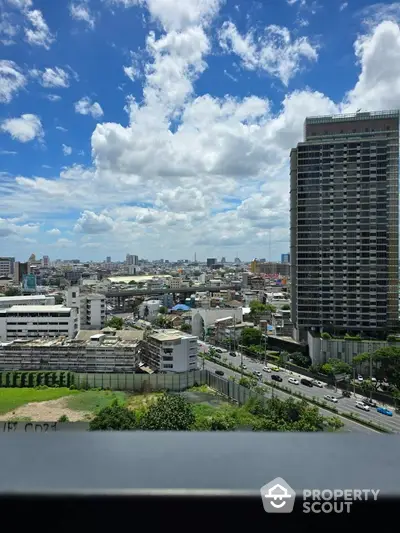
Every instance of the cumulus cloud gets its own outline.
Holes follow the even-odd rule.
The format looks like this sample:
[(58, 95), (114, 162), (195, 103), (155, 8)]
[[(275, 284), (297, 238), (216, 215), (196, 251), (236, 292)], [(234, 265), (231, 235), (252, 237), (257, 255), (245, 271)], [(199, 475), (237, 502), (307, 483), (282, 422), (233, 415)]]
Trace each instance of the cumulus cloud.
[(249, 70), (262, 70), (280, 79), (283, 84), (287, 86), (290, 80), (300, 69), (303, 60), (316, 61), (318, 57), (317, 46), (311, 44), (307, 37), (292, 38), (290, 31), (285, 27), (274, 25), (266, 27), (262, 36), (256, 36), (253, 30), (248, 31), (245, 35), (241, 35), (232, 22), (225, 22), (220, 31), (220, 44), (225, 52), (237, 54), (241, 59), (243, 67)]
[(88, 97), (84, 97), (74, 104), (75, 112), (84, 115), (91, 115), (94, 119), (98, 119), (104, 114), (102, 109), (99, 103), (97, 102), (92, 103), (91, 99)]
[(105, 215), (102, 214), (98, 215), (96, 213), (89, 211), (84, 211), (81, 215), (73, 229), (77, 232), (92, 234), (97, 234), (104, 233), (108, 232), (113, 229), (113, 220)]
[(76, 20), (85, 22), (89, 28), (93, 29), (95, 25), (95, 19), (90, 10), (86, 1), (82, 1), (77, 3), (71, 3), (69, 7), (70, 14), (72, 18)]
[(0, 125), (0, 129), (4, 132), (9, 133), (13, 139), (23, 143), (30, 142), (36, 138), (41, 139), (44, 134), (41, 122), (38, 116), (31, 114), (23, 114), (21, 117), (4, 120)]
[(61, 100), (61, 96), (53, 94), (48, 94), (44, 95), (46, 99), (47, 99), (52, 102), (60, 101)]
[(34, 9), (36, 10), (27, 11), (25, 15), (27, 20), (30, 24), (30, 27), (25, 27), (25, 37), (29, 44), (37, 46), (41, 46), (45, 48), (45, 49), (49, 49), (51, 44), (54, 42), (54, 37), (51, 33), (47, 24), (40, 10)]
[(26, 78), (19, 66), (14, 61), (6, 60), (0, 60), (0, 103), (9, 103), (13, 98), (26, 84)]
[[(146, 44), (146, 63), (143, 69), (143, 99), (129, 97), (126, 104), (128, 124), (124, 125), (114, 122), (96, 124), (91, 139), (93, 166), (89, 168), (78, 165), (63, 170), (57, 178), (19, 176), (12, 181), (9, 176), (0, 179), (0, 210), (5, 217), (24, 212), (39, 218), (45, 213), (65, 213), (78, 210), (81, 214), (73, 227), (77, 243), (86, 247), (94, 234), (107, 254), (139, 249), (149, 257), (172, 256), (189, 257), (196, 245), (198, 254), (220, 253), (226, 248), (228, 254), (244, 253), (247, 259), (265, 249), (271, 235), (272, 250), (287, 251), (289, 235), (288, 204), (289, 182), (288, 158), (290, 149), (302, 139), (305, 116), (339, 113), (361, 107), (371, 109), (400, 107), (400, 29), (394, 21), (387, 21), (371, 26), (355, 40), (355, 60), (360, 74), (354, 86), (343, 99), (335, 100), (310, 88), (287, 92), (279, 105), (259, 96), (236, 97), (195, 94), (195, 83), (207, 67), (206, 59), (211, 49), (209, 29), (206, 22), (211, 15), (182, 14), (186, 9), (184, 4), (173, 23), (171, 14), (154, 16), (167, 31), (149, 35)], [(281, 70), (272, 62), (277, 78), (290, 79), (291, 70)], [(290, 41), (282, 44), (284, 51), (298, 39), (290, 35)], [(256, 40), (255, 58), (261, 57), (261, 43)], [(90, 100), (82, 108), (90, 115)], [(134, 3), (126, 0), (126, 8)]]
[(42, 86), (46, 88), (65, 88), (69, 87), (69, 75), (66, 71), (59, 67), (52, 68), (46, 68), (42, 71), (33, 68), (30, 72), (31, 76), (37, 79)]
[(47, 231), (47, 233), (51, 235), (60, 235), (61, 233), (61, 231), (57, 228), (53, 228)]
[(72, 154), (72, 149), (71, 147), (64, 144), (62, 144), (63, 155), (68, 156)]

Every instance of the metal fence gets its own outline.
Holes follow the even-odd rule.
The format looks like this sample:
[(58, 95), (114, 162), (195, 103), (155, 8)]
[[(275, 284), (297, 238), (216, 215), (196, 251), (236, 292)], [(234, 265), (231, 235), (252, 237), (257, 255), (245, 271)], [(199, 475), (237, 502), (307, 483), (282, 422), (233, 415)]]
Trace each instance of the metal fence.
[(206, 379), (206, 384), (230, 399), (236, 401), (240, 405), (244, 405), (250, 398), (254, 398), (263, 401), (266, 399), (267, 390), (265, 395), (256, 392), (235, 382), (218, 376), (206, 370), (207, 374)]
[(161, 391), (181, 391), (197, 385), (203, 385), (207, 383), (208, 370), (199, 370), (186, 373), (172, 374), (142, 374), (126, 373), (122, 374), (116, 373), (75, 373), (74, 384), (78, 389), (85, 388), (97, 388), (123, 391), (123, 390), (140, 392)]

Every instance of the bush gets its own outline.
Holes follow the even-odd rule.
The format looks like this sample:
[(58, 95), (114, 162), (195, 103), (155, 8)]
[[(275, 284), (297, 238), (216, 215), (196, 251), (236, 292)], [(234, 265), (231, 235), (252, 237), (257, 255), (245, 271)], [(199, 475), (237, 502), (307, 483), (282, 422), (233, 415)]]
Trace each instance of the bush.
[(330, 334), (328, 332), (324, 332), (321, 334), (321, 338), (327, 340), (331, 339), (332, 338)]
[(137, 428), (138, 423), (135, 413), (127, 408), (119, 404), (118, 400), (114, 400), (111, 406), (101, 409), (94, 419), (89, 423), (89, 431), (111, 431), (109, 430), (117, 431), (132, 430)]
[(65, 414), (61, 416), (58, 420), (59, 423), (64, 423), (69, 422), (69, 419)]

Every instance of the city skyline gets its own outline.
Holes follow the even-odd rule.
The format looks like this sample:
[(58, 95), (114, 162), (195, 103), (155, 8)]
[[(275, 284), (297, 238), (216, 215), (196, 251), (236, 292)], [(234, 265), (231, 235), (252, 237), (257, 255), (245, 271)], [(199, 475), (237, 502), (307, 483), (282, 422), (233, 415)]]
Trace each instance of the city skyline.
[(122, 257), (133, 250), (143, 257), (191, 257), (194, 249), (200, 257), (233, 256), (237, 252), (241, 258), (264, 257), (277, 260), (289, 247), (289, 151), (301, 140), (305, 116), (400, 108), (400, 84), (392, 82), (400, 75), (400, 42), (399, 13), (392, 4), (369, 5), (365, 0), (324, 4), (309, 1), (274, 0), (269, 4), (245, 0), (125, 1), (102, 2), (77, 0), (57, 6), (35, 0), (3, 0), (1, 36), (3, 59), (0, 63), (0, 164), (0, 253), (23, 259), (35, 249), (38, 256), (102, 260), (109, 255)]

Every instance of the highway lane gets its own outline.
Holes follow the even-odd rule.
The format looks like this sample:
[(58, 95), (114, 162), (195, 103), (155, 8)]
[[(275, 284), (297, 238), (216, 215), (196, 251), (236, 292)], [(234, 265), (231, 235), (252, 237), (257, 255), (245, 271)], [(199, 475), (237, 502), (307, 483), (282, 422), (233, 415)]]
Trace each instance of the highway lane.
[[(393, 412), (393, 416), (391, 417), (378, 413), (375, 408), (370, 408), (369, 412), (363, 411), (355, 406), (356, 400), (362, 398), (358, 394), (355, 398), (344, 398), (341, 394), (340, 390), (336, 393), (334, 388), (326, 386), (322, 389), (315, 386), (311, 388), (301, 384), (297, 385), (293, 385), (288, 382), (288, 377), (294, 377), (299, 380), (304, 376), (281, 369), (279, 373), (275, 372), (283, 378), (281, 385), (288, 387), (295, 392), (300, 392), (310, 398), (315, 397), (322, 401), (324, 400), (324, 395), (328, 394), (337, 398), (338, 402), (331, 405), (337, 407), (341, 412), (357, 414), (361, 418), (378, 424), (396, 433), (400, 433), (400, 416), (395, 413), (392, 406), (387, 407)], [(257, 370), (262, 372), (264, 381), (271, 381), (271, 373), (263, 372), (264, 363), (243, 356), (243, 362), (247, 367), (247, 371), (250, 372)], [(229, 363), (234, 365), (240, 368), (240, 357), (232, 357), (228, 355), (227, 358)], [(267, 362), (267, 366), (274, 366)]]
[[(356, 422), (348, 420), (339, 416), (344, 424), (343, 431), (348, 432), (354, 432), (366, 434), (378, 434), (379, 432), (361, 425)], [(222, 370), (224, 373), (224, 377), (228, 378), (231, 376), (238, 378), (242, 377), (240, 373), (224, 367), (213, 362), (205, 360), (204, 363), (204, 368), (213, 372), (217, 370)], [(274, 388), (268, 387), (269, 392), (264, 395), (270, 398), (273, 395), (283, 400), (293, 396), (289, 393), (284, 392)], [(325, 416), (338, 416), (336, 414), (319, 407), (320, 412)], [(202, 368), (202, 360), (200, 363), (200, 368)]]

